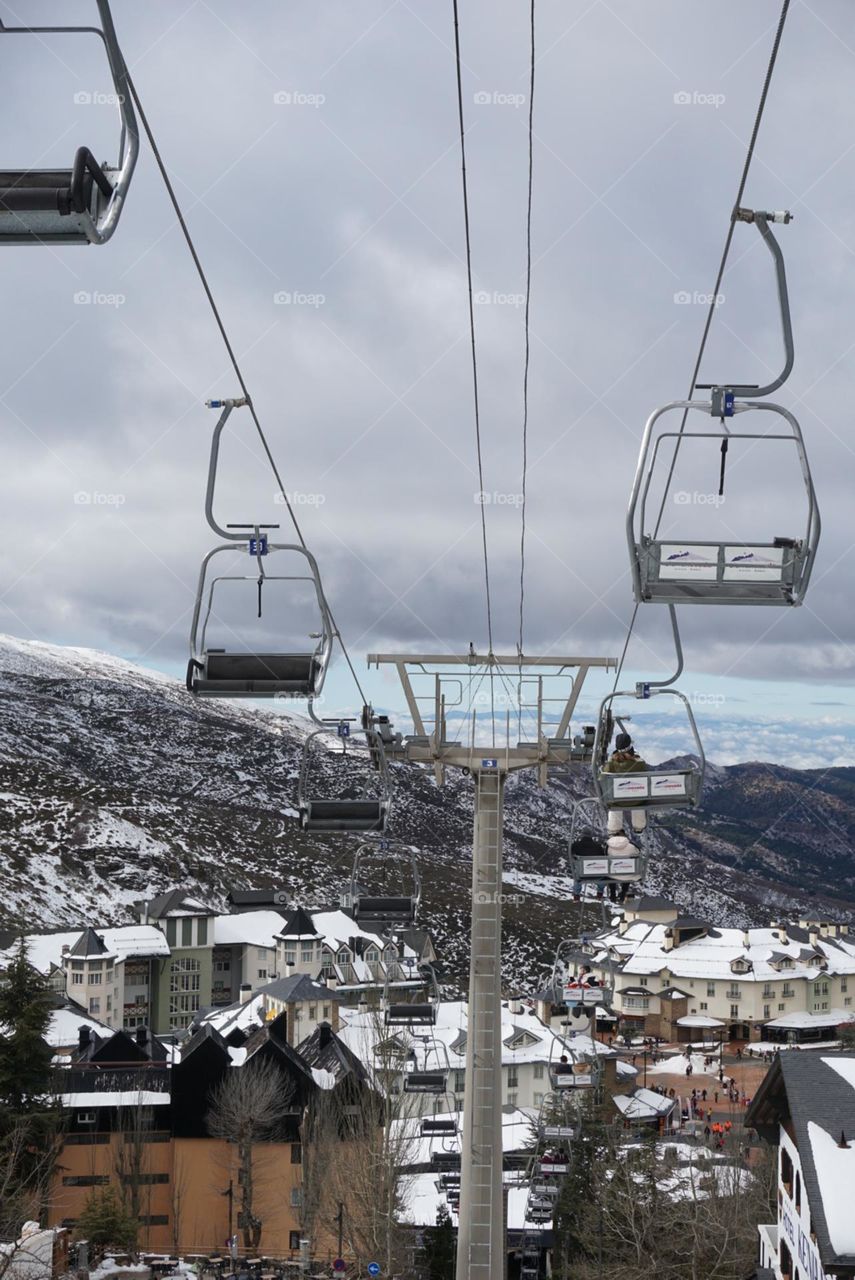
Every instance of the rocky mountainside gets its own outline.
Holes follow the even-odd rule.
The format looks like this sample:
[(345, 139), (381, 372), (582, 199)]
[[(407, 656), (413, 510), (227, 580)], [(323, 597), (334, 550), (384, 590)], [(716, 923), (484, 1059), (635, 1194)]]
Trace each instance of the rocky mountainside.
[[(308, 905), (332, 904), (348, 883), (354, 837), (304, 835), (295, 817), (296, 782), (307, 722), (236, 704), (193, 701), (177, 681), (92, 652), (0, 637), (0, 923), (37, 930), (131, 919), (131, 901), (182, 883), (220, 904), (231, 886), (277, 885)], [(799, 771), (755, 763), (710, 769), (703, 807), (698, 813), (671, 816), (656, 825), (646, 890), (674, 897), (686, 910), (724, 924), (758, 923), (782, 913), (855, 914), (855, 872), (850, 855), (855, 827), (855, 769)], [(585, 770), (579, 770), (541, 790), (530, 775), (515, 776), (508, 785), (506, 820), (506, 891), (516, 899), (505, 904), (505, 977), (512, 988), (541, 976), (558, 941), (579, 926), (580, 908), (571, 902), (564, 858), (572, 800), (590, 790)], [(393, 766), (396, 791), (393, 834), (417, 848), (423, 881), (422, 919), (433, 930), (451, 981), (460, 980), (466, 964), (472, 807), (471, 783), (458, 775), (438, 790), (431, 775), (411, 766)], [(318, 780), (332, 784), (337, 761), (323, 757)]]

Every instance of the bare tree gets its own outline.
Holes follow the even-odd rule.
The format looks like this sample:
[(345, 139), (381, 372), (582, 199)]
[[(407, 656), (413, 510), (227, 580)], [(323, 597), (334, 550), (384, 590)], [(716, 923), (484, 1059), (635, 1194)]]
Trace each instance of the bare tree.
[(282, 1136), (291, 1110), (295, 1090), (293, 1085), (275, 1065), (267, 1060), (254, 1059), (240, 1067), (233, 1068), (213, 1091), (206, 1121), (210, 1133), (234, 1144), (238, 1155), (238, 1178), (241, 1200), (238, 1224), (243, 1233), (244, 1245), (247, 1249), (258, 1249), (263, 1228), (256, 1192), (256, 1148), (262, 1143), (274, 1141)]

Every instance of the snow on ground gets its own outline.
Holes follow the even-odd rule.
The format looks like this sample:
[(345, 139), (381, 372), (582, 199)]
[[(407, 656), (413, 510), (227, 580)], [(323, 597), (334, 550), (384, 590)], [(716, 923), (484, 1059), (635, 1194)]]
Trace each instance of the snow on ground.
[(648, 1075), (655, 1074), (685, 1074), (686, 1068), (690, 1061), (692, 1066), (692, 1076), (707, 1076), (714, 1079), (717, 1075), (717, 1070), (715, 1064), (707, 1071), (704, 1065), (704, 1055), (693, 1052), (690, 1059), (683, 1054), (675, 1054), (655, 1063), (648, 1062), (646, 1070)]

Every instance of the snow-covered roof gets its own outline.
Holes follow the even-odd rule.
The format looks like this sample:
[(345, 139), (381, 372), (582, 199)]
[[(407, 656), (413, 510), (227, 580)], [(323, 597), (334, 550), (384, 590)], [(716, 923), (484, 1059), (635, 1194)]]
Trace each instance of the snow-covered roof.
[(723, 1021), (706, 1015), (693, 1015), (686, 1015), (677, 1019), (677, 1025), (685, 1027), (706, 1028), (719, 1028), (726, 1025)]
[[(616, 1057), (615, 1051), (584, 1034), (569, 1034), (564, 1037), (541, 1021), (534, 1012), (514, 1013), (504, 1004), (499, 1038), (502, 1043), (502, 1064), (548, 1063), (550, 1059), (557, 1060), (564, 1051), (572, 1059), (574, 1054)], [(346, 1007), (341, 1010), (340, 1040), (368, 1067), (374, 1063), (376, 1047), (396, 1037), (401, 1042), (416, 1048), (420, 1065), (425, 1054), (421, 1042), (408, 1034), (407, 1028), (384, 1026), (382, 1013), (370, 1010), (363, 1012)], [(444, 1001), (437, 1006), (437, 1023), (432, 1027), (418, 1030), (430, 1036), (434, 1044), (428, 1049), (429, 1059), (423, 1066), (444, 1068), (446, 1052), (451, 1069), (463, 1070), (466, 1058), (465, 1035), (468, 1028), (468, 1006), (461, 1001)], [(636, 1075), (635, 1069), (618, 1059), (618, 1075)], [(530, 1034), (530, 1042), (514, 1044), (523, 1029)]]
[(86, 1015), (76, 1013), (72, 1009), (60, 1008), (51, 1013), (45, 1037), (48, 1044), (53, 1048), (59, 1048), (65, 1046), (77, 1046), (79, 1038), (79, 1030), (81, 1026), (87, 1027), (93, 1032), (102, 1036), (112, 1034), (112, 1029)]
[(265, 1011), (265, 1002), (263, 992), (257, 992), (253, 997), (243, 1003), (238, 1002), (221, 1008), (210, 1008), (194, 1021), (200, 1025), (210, 1025), (224, 1038), (236, 1030), (248, 1032), (258, 1027), (264, 1021)]
[(826, 1013), (814, 1013), (801, 1011), (790, 1013), (768, 1021), (764, 1025), (768, 1027), (787, 1029), (802, 1029), (835, 1027), (842, 1024), (855, 1021), (855, 1011), (841, 1009), (833, 1009)]
[[(97, 932), (102, 937), (108, 952), (120, 961), (135, 957), (168, 956), (170, 952), (164, 934), (152, 925), (134, 924), (112, 928), (98, 928)], [(34, 968), (44, 974), (62, 963), (64, 947), (71, 948), (81, 936), (81, 927), (74, 930), (55, 933), (27, 935), (25, 940), (29, 959)], [(17, 948), (17, 943), (0, 952), (0, 967), (12, 959)]]
[(855, 1145), (838, 1146), (838, 1140), (813, 1121), (808, 1121), (807, 1129), (812, 1151), (814, 1167), (819, 1186), (826, 1223), (831, 1244), (838, 1255), (855, 1255), (855, 1216), (852, 1211), (852, 1189), (855, 1184)]
[(246, 944), (275, 950), (277, 936), (282, 928), (285, 914), (274, 910), (258, 910), (218, 916), (214, 919), (213, 940), (215, 945)]
[(676, 1100), (639, 1086), (628, 1095), (614, 1095), (613, 1100), (615, 1106), (627, 1120), (652, 1120), (670, 1114), (676, 1104)]
[[(802, 930), (792, 930), (799, 936), (791, 938), (770, 927), (749, 929), (717, 928), (666, 950), (666, 934), (673, 926), (634, 919), (622, 934), (610, 928), (601, 932), (594, 941), (598, 947), (611, 947), (620, 959), (622, 972), (625, 976), (658, 974), (666, 969), (673, 979), (734, 979), (732, 962), (746, 960), (751, 966), (749, 971), (738, 975), (739, 983), (760, 982), (797, 978), (815, 978), (822, 972), (821, 961), (826, 960), (829, 974), (855, 974), (855, 940), (845, 937), (820, 936), (808, 946), (804, 946), (808, 935)], [(792, 961), (792, 966), (779, 971), (771, 962), (783, 959)]]
[(130, 1090), (126, 1091), (95, 1091), (64, 1093), (59, 1096), (63, 1106), (68, 1109), (91, 1109), (111, 1107), (166, 1106), (170, 1105), (170, 1096), (168, 1092), (157, 1092), (149, 1090)]

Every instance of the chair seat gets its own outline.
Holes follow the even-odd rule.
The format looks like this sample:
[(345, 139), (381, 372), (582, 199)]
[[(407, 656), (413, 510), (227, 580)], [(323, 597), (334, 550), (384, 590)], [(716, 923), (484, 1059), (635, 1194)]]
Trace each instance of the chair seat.
[(385, 1012), (385, 1025), (434, 1025), (436, 1020), (436, 1010), (434, 1005), (428, 1004), (404, 1003), (400, 1004), (391, 1004)]
[[(45, 241), (64, 243), (91, 243), (86, 229), (89, 224), (85, 214), (75, 210), (72, 193), (72, 170), (0, 170), (0, 239), (21, 243)], [(92, 209), (93, 183), (92, 174), (85, 172), (79, 190), (84, 208), (88, 211)]]
[(414, 914), (413, 903), (411, 897), (371, 897), (359, 896), (354, 905), (354, 912), (356, 920), (364, 922), (384, 921), (403, 922), (412, 922)]
[(221, 651), (209, 651), (205, 656), (201, 671), (192, 671), (190, 676), (193, 692), (203, 696), (274, 696), (281, 693), (291, 693), (307, 696), (314, 692), (321, 665), (314, 654), (236, 653)]
[(387, 806), (383, 800), (365, 800), (340, 799), (336, 800), (309, 801), (301, 815), (301, 825), (305, 830), (316, 831), (361, 831), (382, 830), (385, 824)]

